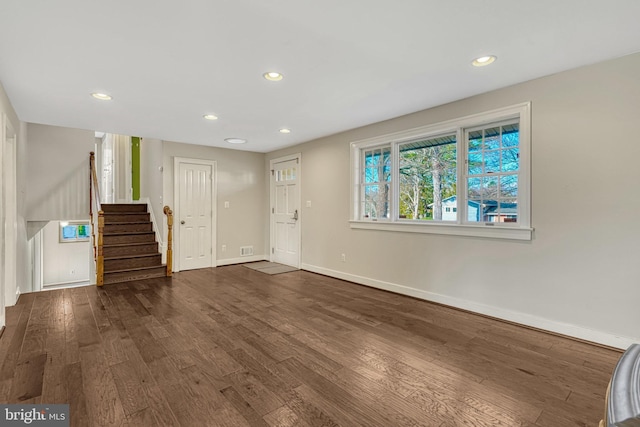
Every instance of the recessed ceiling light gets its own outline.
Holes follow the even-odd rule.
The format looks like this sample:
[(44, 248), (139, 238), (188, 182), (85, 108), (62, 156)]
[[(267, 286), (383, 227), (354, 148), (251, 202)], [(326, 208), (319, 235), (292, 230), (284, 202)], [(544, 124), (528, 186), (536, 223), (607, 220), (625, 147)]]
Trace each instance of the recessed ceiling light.
[(232, 144), (243, 144), (247, 142), (247, 140), (239, 138), (226, 138), (225, 141)]
[(291, 133), (291, 130), (286, 128), (283, 128), (279, 130), (280, 133), (287, 134)]
[(204, 119), (209, 120), (217, 120), (218, 118), (218, 117), (212, 114), (207, 114), (203, 116)]
[(109, 95), (104, 93), (92, 93), (91, 95), (95, 98), (101, 100), (110, 100), (113, 98)]
[(472, 65), (478, 67), (485, 66), (490, 64), (494, 62), (497, 58), (496, 56), (492, 55), (487, 55), (489, 56), (485, 56), (479, 57), (477, 58), (472, 61)]
[(281, 73), (275, 72), (268, 72), (263, 74), (263, 77), (268, 80), (273, 81), (279, 81), (283, 79), (283, 75)]

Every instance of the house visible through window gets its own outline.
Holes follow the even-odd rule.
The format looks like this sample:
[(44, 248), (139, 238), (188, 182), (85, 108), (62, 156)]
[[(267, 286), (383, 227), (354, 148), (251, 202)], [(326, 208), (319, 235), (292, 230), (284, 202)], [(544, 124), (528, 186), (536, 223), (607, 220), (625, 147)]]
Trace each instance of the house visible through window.
[(518, 210), (519, 139), (519, 121), (504, 123), (504, 124), (465, 131), (465, 138), (468, 144), (467, 169), (467, 181), (469, 212), (473, 211), (473, 215), (468, 215), (468, 220), (474, 222), (517, 222)]
[(437, 223), (452, 226), (485, 226), (518, 228), (524, 230), (498, 234), (506, 238), (530, 238), (529, 175), (529, 127), (529, 103), (493, 111), (359, 142), (352, 144), (353, 169), (361, 171), (354, 175), (352, 227), (369, 228), (357, 222), (376, 221), (376, 228), (385, 227), (390, 230), (389, 224), (424, 224), (425, 228), (391, 227), (401, 231), (429, 232), (491, 236), (494, 232), (477, 232), (470, 228), (458, 230), (444, 227), (430, 228), (429, 224)]

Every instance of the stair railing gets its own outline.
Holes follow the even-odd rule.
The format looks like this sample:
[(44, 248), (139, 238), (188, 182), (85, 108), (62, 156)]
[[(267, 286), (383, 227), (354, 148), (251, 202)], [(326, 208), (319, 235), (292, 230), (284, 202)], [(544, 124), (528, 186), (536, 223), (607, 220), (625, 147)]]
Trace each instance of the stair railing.
[[(90, 151), (90, 163), (89, 210), (91, 225), (91, 230), (94, 259), (96, 266), (96, 286), (103, 286), (104, 282), (104, 267), (103, 244), (104, 220), (104, 213), (101, 206), (100, 192), (95, 163), (95, 153)], [(97, 226), (97, 238), (96, 235), (96, 224)]]
[(167, 217), (168, 234), (167, 237), (167, 246), (166, 269), (166, 276), (171, 278), (172, 274), (172, 252), (173, 235), (172, 231), (173, 227), (173, 213), (169, 206), (164, 206), (163, 212)]

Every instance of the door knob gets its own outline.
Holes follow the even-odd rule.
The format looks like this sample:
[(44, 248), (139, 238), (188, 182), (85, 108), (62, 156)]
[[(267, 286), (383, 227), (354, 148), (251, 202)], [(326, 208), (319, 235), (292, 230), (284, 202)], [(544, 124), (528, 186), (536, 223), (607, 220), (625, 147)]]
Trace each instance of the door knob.
[(183, 219), (180, 223), (182, 224), (180, 225), (184, 225), (185, 223), (185, 222)]
[(298, 210), (296, 209), (294, 213), (294, 215), (292, 219), (297, 221), (298, 219)]

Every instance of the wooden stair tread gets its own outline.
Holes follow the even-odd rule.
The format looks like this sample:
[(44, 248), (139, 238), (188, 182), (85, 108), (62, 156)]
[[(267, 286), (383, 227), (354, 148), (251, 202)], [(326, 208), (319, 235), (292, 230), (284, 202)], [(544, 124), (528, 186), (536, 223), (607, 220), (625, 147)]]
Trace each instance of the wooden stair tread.
[(140, 242), (126, 243), (122, 243), (103, 245), (103, 248), (110, 247), (126, 247), (133, 246), (150, 245), (158, 243), (154, 241), (155, 242)]
[(121, 225), (140, 224), (148, 224), (152, 222), (150, 221), (134, 221), (130, 222), (113, 222), (105, 223), (105, 226), (110, 225)]
[(120, 273), (129, 272), (133, 272), (149, 270), (161, 268), (166, 269), (166, 265), (162, 264), (154, 266), (139, 267), (135, 267), (105, 272), (105, 276), (107, 274)]
[[(138, 235), (155, 234), (155, 232), (153, 231), (133, 231), (129, 232), (117, 231), (116, 232), (112, 232), (108, 233), (109, 232), (103, 232), (103, 236), (121, 236)], [(131, 223), (126, 223), (129, 224)]]
[(106, 216), (115, 215), (145, 215), (149, 213), (150, 212), (134, 211), (112, 211), (108, 212), (104, 212), (102, 213)]
[(155, 253), (136, 254), (128, 255), (122, 255), (108, 256), (104, 256), (104, 261), (108, 260), (127, 259), (138, 258), (149, 257), (153, 257), (162, 254), (159, 252)]

